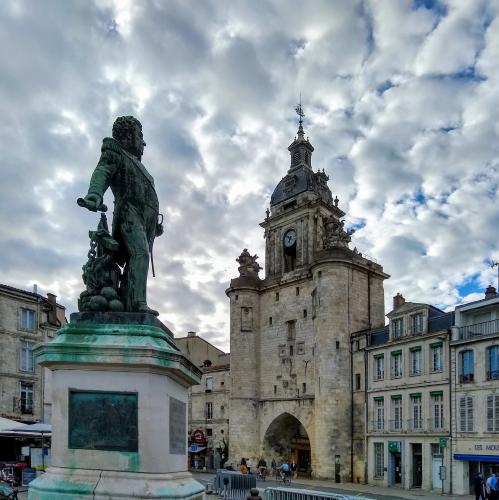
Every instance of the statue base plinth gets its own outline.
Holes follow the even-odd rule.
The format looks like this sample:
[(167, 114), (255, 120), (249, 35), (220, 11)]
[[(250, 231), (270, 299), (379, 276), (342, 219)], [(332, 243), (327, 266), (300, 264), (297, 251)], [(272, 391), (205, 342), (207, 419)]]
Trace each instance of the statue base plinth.
[(127, 322), (127, 313), (107, 313), (90, 318), (81, 315), (71, 316), (72, 322), (62, 327), (52, 342), (37, 346), (35, 352), (39, 364), (51, 370), (52, 416), (52, 463), (48, 471), (30, 484), (29, 499), (139, 498), (176, 499), (202, 498), (205, 489), (187, 472), (187, 387), (200, 382), (201, 372), (183, 356), (169, 333), (157, 319), (142, 321), (135, 315)]

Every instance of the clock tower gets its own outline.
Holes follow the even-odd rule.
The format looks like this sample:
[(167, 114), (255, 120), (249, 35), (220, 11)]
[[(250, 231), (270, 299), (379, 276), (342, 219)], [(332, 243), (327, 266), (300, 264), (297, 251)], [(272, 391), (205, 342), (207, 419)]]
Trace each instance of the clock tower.
[(383, 280), (388, 277), (378, 263), (349, 247), (352, 231), (345, 228), (338, 198), (333, 198), (326, 173), (312, 169), (313, 147), (303, 130), (301, 105), (295, 110), (301, 115), (297, 135), (289, 147), (291, 165), (273, 192), (266, 218), (261, 224), (265, 238), (265, 278), (260, 277), (258, 260), (245, 249), (239, 258), (239, 277), (233, 279), (226, 292), (230, 300), (231, 383), (229, 436), (230, 460), (235, 465), (243, 457), (256, 461), (263, 455), (268, 463), (273, 457), (278, 461), (295, 460), (303, 471), (311, 467), (314, 476), (348, 481), (363, 465), (363, 451), (357, 446), (357, 459), (352, 454), (354, 435), (354, 414), (362, 415), (362, 409), (353, 410), (350, 336), (352, 332), (384, 325)]

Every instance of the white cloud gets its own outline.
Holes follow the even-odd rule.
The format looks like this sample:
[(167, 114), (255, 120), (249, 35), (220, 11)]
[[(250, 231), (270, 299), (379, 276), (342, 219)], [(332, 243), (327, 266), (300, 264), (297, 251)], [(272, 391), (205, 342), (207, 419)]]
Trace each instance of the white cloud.
[(499, 258), (497, 238), (499, 170), (499, 95), (498, 2), (494, 0), (434, 2), (432, 9), (415, 0), (290, 2), (277, 0), (258, 7), (249, 2), (137, 2), (122, 0), (70, 3), (54, 0), (50, 2), (5, 2), (0, 5), (3, 27), (0, 42), (6, 56), (1, 60), (0, 97), (3, 115), (0, 132), (3, 165), (0, 192), (0, 268), (4, 283), (30, 288), (35, 281), (74, 311), (81, 286), (80, 275), (88, 245), (88, 231), (98, 219), (75, 205), (76, 198), (84, 194), (98, 157), (102, 138), (110, 134), (112, 122), (120, 114), (136, 114), (143, 123), (147, 144), (143, 161), (154, 176), (166, 222), (166, 234), (155, 242), (156, 279), (150, 279), (150, 303), (161, 310), (161, 318), (179, 335), (191, 328), (228, 349), (228, 306), (224, 290), (237, 272), (236, 258), (244, 246), (264, 257), (264, 241), (260, 226), (272, 191), (289, 166), (287, 147), (297, 131), (293, 107), (301, 91), (306, 114), (306, 131), (315, 147), (314, 168), (324, 168), (350, 224), (362, 224), (352, 243), (377, 259), (393, 277), (385, 283), (388, 308), (393, 294), (399, 290), (409, 299), (448, 307), (474, 298), (496, 275), (486, 261)]

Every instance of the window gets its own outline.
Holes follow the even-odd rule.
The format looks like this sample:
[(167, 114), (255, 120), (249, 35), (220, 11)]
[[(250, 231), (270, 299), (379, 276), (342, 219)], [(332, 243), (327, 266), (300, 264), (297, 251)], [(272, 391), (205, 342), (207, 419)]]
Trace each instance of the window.
[(430, 392), (431, 399), (432, 411), (432, 420), (431, 424), (432, 430), (440, 430), (444, 428), (444, 415), (443, 396), (443, 392), (440, 391)]
[(437, 342), (439, 343), (430, 344), (431, 350), (431, 372), (443, 371), (443, 346), (442, 342)]
[(34, 310), (22, 308), (21, 311), (21, 329), (33, 331), (36, 327), (35, 323), (36, 313)]
[(275, 296), (275, 300), (276, 302), (279, 301), (279, 292), (276, 292)]
[(422, 363), (421, 348), (419, 347), (412, 347), (414, 348), (410, 348), (411, 364), (411, 375), (418, 375), (422, 373)]
[(459, 353), (459, 379), (460, 383), (468, 383), (474, 381), (474, 352), (471, 350), (467, 350)]
[(296, 287), (296, 296), (299, 296), (300, 294), (300, 288), (298, 287)]
[(274, 385), (274, 395), (278, 394), (277, 393), (277, 387), (278, 386)]
[(459, 400), (459, 416), (460, 424), (459, 428), (460, 432), (473, 432), (474, 427), (473, 416), (473, 398), (470, 396), (462, 396)]
[(29, 383), (21, 382), (20, 385), (20, 405), (21, 413), (26, 414), (33, 414), (33, 384)]
[(269, 326), (272, 326), (272, 321), (273, 323), (272, 317), (269, 317)]
[(374, 379), (377, 380), (383, 380), (384, 378), (384, 357), (381, 353), (381, 355), (375, 355), (374, 358)]
[(237, 293), (235, 296), (235, 301), (239, 301), (238, 300), (239, 297)]
[(487, 359), (488, 370), (487, 373), (487, 380), (495, 380), (499, 379), (499, 346), (492, 346), (487, 349), (488, 354)]
[(374, 477), (384, 477), (384, 443), (374, 443)]
[(393, 338), (400, 338), (403, 334), (403, 318), (397, 318), (399, 319), (394, 319), (392, 322), (392, 326)]
[(487, 395), (487, 431), (492, 432), (499, 432), (499, 395), (493, 394)]
[(336, 341), (335, 345), (336, 343), (336, 349), (339, 349), (340, 347), (340, 342), (338, 341)]
[(294, 320), (287, 322), (287, 339), (290, 340), (295, 340), (296, 334), (296, 325)]
[(206, 431), (207, 436), (211, 437), (213, 434), (213, 429), (209, 428), (207, 428)]
[(303, 312), (303, 318), (307, 318), (307, 309), (304, 309)]
[(205, 392), (212, 392), (213, 388), (213, 377), (207, 377), (205, 381)]
[(411, 315), (410, 319), (411, 323), (411, 334), (414, 335), (421, 334), (423, 331), (423, 313), (416, 313), (418, 314)]
[(401, 351), (391, 352), (391, 358), (392, 366), (391, 370), (392, 372), (392, 378), (397, 378), (402, 376), (402, 353)]
[(359, 391), (361, 388), (361, 376), (358, 372), (356, 375), (355, 373), (355, 390)]
[(305, 352), (305, 346), (303, 342), (299, 342), (297, 345), (297, 354), (300, 355), (304, 354)]
[(20, 370), (28, 372), (34, 372), (34, 362), (33, 347), (33, 343), (25, 341), (21, 341), (20, 360)]
[(291, 344), (289, 347), (289, 355), (292, 356), (294, 355), (294, 348)]
[(307, 388), (306, 383), (302, 383), (302, 394), (305, 394), (307, 390)]
[(402, 396), (392, 396), (392, 417), (393, 417), (391, 429), (396, 431), (402, 429)]
[(384, 425), (385, 427), (384, 420), (384, 397), (379, 397), (374, 399), (374, 430), (379, 431), (384, 430)]
[(420, 394), (411, 394), (412, 419), (412, 430), (422, 430), (422, 400)]
[(213, 404), (210, 402), (206, 402), (205, 405), (205, 417), (207, 420), (211, 420), (213, 417)]

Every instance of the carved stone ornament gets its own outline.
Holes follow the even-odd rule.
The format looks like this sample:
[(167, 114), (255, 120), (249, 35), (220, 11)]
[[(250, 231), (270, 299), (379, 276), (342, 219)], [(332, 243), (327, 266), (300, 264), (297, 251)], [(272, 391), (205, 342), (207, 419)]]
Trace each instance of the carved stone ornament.
[(325, 249), (336, 248), (340, 247), (347, 248), (351, 240), (351, 236), (354, 232), (354, 230), (344, 230), (344, 222), (333, 216), (332, 216), (324, 220), (324, 231), (323, 244)]
[(243, 249), (242, 254), (235, 260), (240, 264), (238, 268), (241, 277), (254, 277), (258, 278), (258, 273), (263, 268), (257, 263), (258, 255), (251, 256), (247, 249)]

